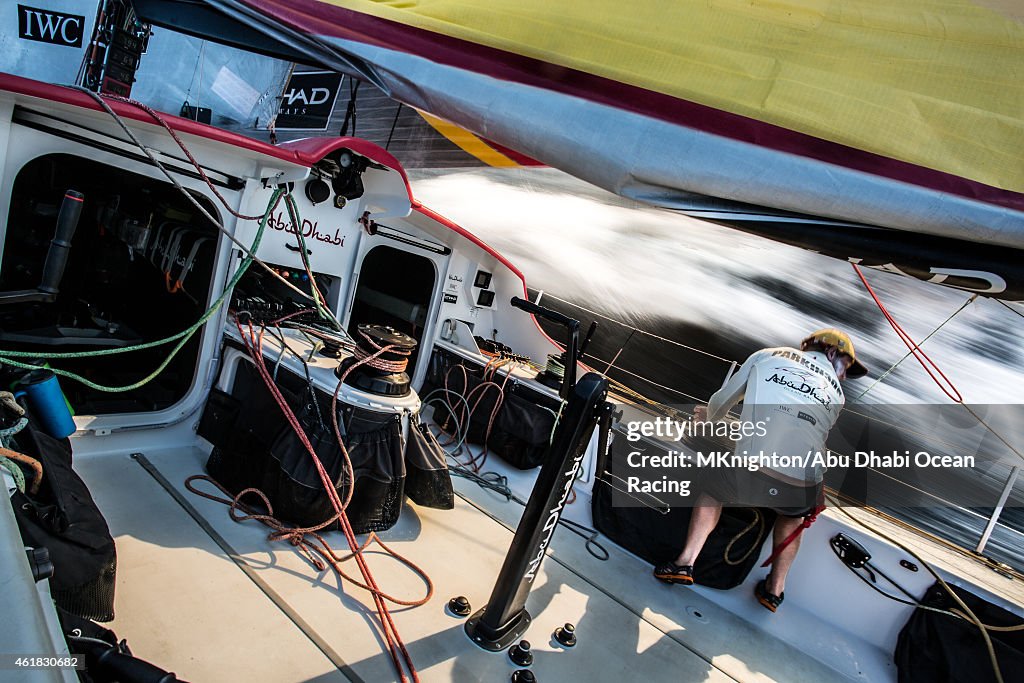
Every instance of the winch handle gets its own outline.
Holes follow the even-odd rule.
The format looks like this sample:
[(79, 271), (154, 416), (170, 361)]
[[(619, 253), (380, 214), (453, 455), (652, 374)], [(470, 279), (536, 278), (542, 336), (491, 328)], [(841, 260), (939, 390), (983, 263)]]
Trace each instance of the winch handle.
[(27, 303), (51, 303), (55, 301), (59, 292), (59, 287), (67, 264), (72, 242), (82, 210), (85, 195), (72, 189), (66, 191), (58, 216), (55, 233), (46, 255), (40, 283), (34, 290), (0, 291), (0, 306)]
[(544, 318), (552, 322), (563, 325), (570, 329), (574, 327), (578, 330), (580, 322), (563, 314), (518, 297), (512, 297), (510, 301), (512, 306), (533, 314)]
[(513, 297), (510, 301), (512, 306), (546, 319), (557, 324), (565, 326), (568, 334), (568, 339), (564, 356), (564, 372), (562, 384), (558, 393), (563, 399), (567, 399), (576, 383), (576, 373), (580, 344), (579, 340), (580, 322), (563, 314), (541, 306), (518, 297)]
[(71, 244), (81, 214), (84, 197), (82, 193), (69, 188), (66, 192), (58, 215), (56, 229), (45, 260), (41, 282), (38, 288), (41, 292), (52, 296), (56, 296), (68, 259), (71, 249)]
[(579, 353), (581, 357), (584, 356), (587, 349), (598, 327), (598, 321), (595, 320), (591, 322), (587, 333), (579, 349)]

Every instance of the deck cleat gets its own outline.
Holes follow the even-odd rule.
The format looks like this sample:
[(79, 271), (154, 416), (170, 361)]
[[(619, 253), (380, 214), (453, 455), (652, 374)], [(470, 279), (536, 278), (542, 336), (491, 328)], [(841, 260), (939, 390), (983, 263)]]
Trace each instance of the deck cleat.
[(511, 679), (512, 683), (536, 683), (537, 679), (532, 671), (528, 669), (520, 669), (512, 672)]
[(448, 610), (454, 615), (460, 617), (467, 617), (471, 612), (471, 606), (468, 600), (465, 596), (458, 596), (451, 599), (447, 604)]
[(523, 667), (527, 667), (533, 665), (533, 656), (530, 643), (526, 640), (522, 640), (517, 644), (509, 649), (509, 657), (514, 664)]
[(566, 623), (564, 626), (556, 628), (553, 635), (554, 638), (558, 643), (567, 648), (574, 647), (577, 643), (577, 639), (575, 633), (575, 629), (574, 625), (570, 623)]

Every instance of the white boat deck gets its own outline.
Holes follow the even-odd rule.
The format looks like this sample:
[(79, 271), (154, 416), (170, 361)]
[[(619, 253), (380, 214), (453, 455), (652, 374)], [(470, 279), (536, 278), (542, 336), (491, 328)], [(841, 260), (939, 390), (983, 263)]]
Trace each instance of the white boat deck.
[[(159, 473), (156, 477), (127, 454), (76, 456), (76, 465), (106, 515), (118, 547), (117, 618), (110, 626), (131, 645), (134, 653), (190, 681), (388, 681), (396, 678), (364, 592), (350, 585), (339, 586), (333, 573), (319, 574), (286, 544), (266, 541), (267, 529), (254, 522), (238, 524), (229, 519), (226, 506), (187, 493), (182, 484), (187, 476), (202, 472), (206, 455), (201, 449), (151, 450), (143, 455)], [(662, 585), (650, 576), (650, 566), (605, 540), (611, 558), (602, 563), (587, 553), (580, 538), (563, 530), (556, 534), (554, 546), (526, 606), (535, 618), (526, 635), (535, 652), (534, 672), (541, 681), (567, 680), (768, 681), (895, 680), (895, 669), (880, 651), (859, 671), (839, 672), (803, 652), (801, 644), (775, 639), (771, 631), (813, 628), (812, 616), (794, 605), (772, 616), (740, 589), (727, 593)], [(503, 681), (516, 669), (504, 653), (488, 653), (472, 644), (463, 632), (463, 621), (445, 613), (448, 598), (465, 594), (476, 610), (486, 602), (522, 508), (458, 479), (455, 510), (439, 511), (407, 504), (397, 525), (381, 536), (398, 551), (425, 569), (435, 583), (434, 599), (419, 608), (394, 610), (398, 628), (424, 681)], [(370, 562), (380, 586), (396, 595), (415, 598), (424, 594), (421, 580), (391, 558), (373, 552)], [(579, 646), (566, 651), (551, 638), (554, 629), (567, 621), (576, 624)], [(176, 499), (178, 495), (247, 566), (254, 579), (244, 572)], [(805, 630), (811, 640), (834, 638), (839, 648), (846, 635)], [(346, 547), (340, 532), (328, 535), (337, 550)], [(737, 603), (724, 609), (722, 595)], [(158, 478), (163, 478), (175, 493), (168, 492)]]

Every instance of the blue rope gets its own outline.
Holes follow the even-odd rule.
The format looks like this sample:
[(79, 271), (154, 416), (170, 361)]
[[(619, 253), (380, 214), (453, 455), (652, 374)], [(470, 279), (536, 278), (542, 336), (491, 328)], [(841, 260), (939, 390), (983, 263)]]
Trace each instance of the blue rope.
[(11, 427), (1, 430), (0, 431), (0, 446), (6, 448), (10, 448), (11, 437), (23, 430), (28, 425), (28, 418), (22, 417)]

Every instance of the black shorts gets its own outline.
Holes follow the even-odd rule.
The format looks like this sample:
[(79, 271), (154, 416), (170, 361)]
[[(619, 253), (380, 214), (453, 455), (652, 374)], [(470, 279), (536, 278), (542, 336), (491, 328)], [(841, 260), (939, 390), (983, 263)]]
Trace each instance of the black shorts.
[(813, 513), (815, 508), (823, 502), (823, 483), (801, 486), (780, 480), (760, 470), (754, 472), (739, 468), (716, 467), (704, 469), (700, 481), (699, 492), (707, 495), (726, 506), (762, 507), (771, 509), (785, 517), (804, 517)]

